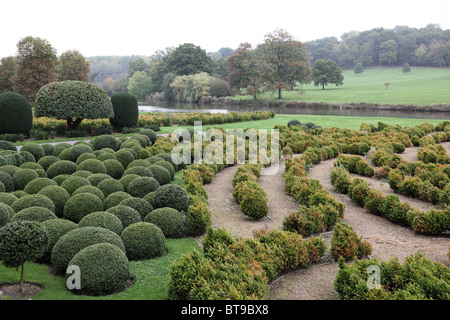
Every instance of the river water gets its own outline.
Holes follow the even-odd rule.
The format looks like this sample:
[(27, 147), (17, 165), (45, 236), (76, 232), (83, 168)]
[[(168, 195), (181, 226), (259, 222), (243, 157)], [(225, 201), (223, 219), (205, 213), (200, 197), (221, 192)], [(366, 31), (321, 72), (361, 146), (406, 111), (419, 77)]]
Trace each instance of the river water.
[(292, 114), (315, 115), (357, 116), (360, 117), (384, 117), (405, 118), (428, 119), (435, 119), (450, 120), (450, 112), (407, 111), (389, 110), (369, 110), (326, 108), (290, 107), (282, 107), (284, 108), (265, 106), (250, 106), (212, 105), (207, 105), (188, 103), (157, 101), (153, 101), (150, 103), (139, 105), (140, 112), (161, 112), (184, 113), (192, 113), (196, 112), (209, 113), (247, 112), (258, 111), (273, 111), (277, 114)]

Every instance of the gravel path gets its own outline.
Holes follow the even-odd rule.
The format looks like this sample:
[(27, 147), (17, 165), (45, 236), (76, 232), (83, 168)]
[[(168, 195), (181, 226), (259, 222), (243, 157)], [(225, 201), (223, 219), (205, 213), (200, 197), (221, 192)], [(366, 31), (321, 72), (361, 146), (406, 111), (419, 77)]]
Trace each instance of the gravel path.
[[(397, 225), (382, 217), (376, 216), (355, 204), (347, 195), (337, 193), (330, 181), (329, 175), (335, 159), (331, 159), (314, 166), (308, 173), (308, 178), (318, 180), (328, 192), (338, 200), (346, 205), (343, 222), (350, 224), (361, 237), (371, 243), (373, 248), (372, 257), (382, 260), (388, 260), (396, 255), (401, 261), (406, 257), (419, 252), (425, 253), (426, 257), (450, 266), (449, 260), (447, 256), (449, 241), (449, 236), (434, 237), (418, 235), (410, 228)], [(284, 191), (284, 182), (281, 175), (284, 171), (283, 163), (277, 175), (271, 176), (262, 176), (259, 182), (269, 196), (269, 217), (272, 219), (254, 220), (246, 217), (240, 212), (238, 203), (233, 199), (231, 181), (237, 166), (230, 167), (217, 174), (210, 185), (204, 185), (209, 197), (210, 208), (213, 213), (212, 218), (212, 227), (223, 227), (233, 234), (247, 237), (252, 235), (253, 230), (263, 228), (276, 228), (280, 229), (283, 217), (298, 208), (297, 202)], [(334, 288), (333, 282), (338, 272), (338, 265), (331, 257), (328, 249), (324, 257), (307, 269), (300, 269), (281, 276), (270, 284), (268, 299), (273, 300), (338, 300), (338, 295)], [(385, 194), (393, 193), (388, 184), (384, 182), (369, 178), (363, 178), (368, 181), (370, 186), (378, 189)], [(431, 204), (407, 197), (398, 194), (402, 202), (407, 201), (411, 206), (424, 210), (430, 209)], [(408, 148), (402, 155), (410, 161), (416, 160), (418, 148)], [(328, 232), (321, 235), (329, 247), (332, 232)], [(450, 144), (445, 142), (444, 146), (448, 152)]]

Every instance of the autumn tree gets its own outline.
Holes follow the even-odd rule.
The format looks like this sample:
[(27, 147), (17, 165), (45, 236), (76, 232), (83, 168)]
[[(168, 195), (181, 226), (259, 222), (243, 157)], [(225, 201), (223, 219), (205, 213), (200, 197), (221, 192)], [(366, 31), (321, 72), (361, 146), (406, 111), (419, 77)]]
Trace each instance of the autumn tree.
[(259, 69), (261, 65), (256, 52), (249, 43), (241, 43), (236, 52), (227, 58), (228, 70), (228, 74), (227, 79), (230, 89), (234, 94), (239, 93), (241, 89), (245, 89), (247, 93), (257, 99), (257, 95), (264, 93), (264, 84), (261, 77), (261, 73)]
[(17, 60), (13, 57), (5, 57), (0, 60), (0, 93), (5, 92), (13, 91), (14, 84), (12, 80), (16, 73), (17, 67)]
[(79, 51), (75, 50), (69, 50), (64, 52), (59, 59), (57, 66), (57, 71), (58, 81), (73, 80), (77, 80), (82, 81), (89, 82), (90, 76), (90, 70), (91, 64)]
[(325, 89), (325, 85), (332, 84), (336, 84), (336, 86), (343, 85), (343, 80), (344, 78), (342, 74), (342, 70), (333, 60), (329, 60), (319, 59), (314, 63), (313, 70), (313, 76), (312, 76), (315, 86), (321, 85), (323, 90)]
[(272, 91), (278, 91), (278, 99), (282, 99), (282, 90), (291, 88), (296, 84), (302, 84), (309, 83), (311, 70), (308, 65), (307, 56), (307, 50), (303, 43), (294, 39), (288, 32), (282, 29), (277, 29), (272, 33), (265, 34), (264, 43), (258, 47), (262, 55), (261, 59), (264, 64), (261, 75), (267, 88)]
[(36, 38), (29, 36), (21, 40), (17, 45), (17, 59), (18, 65), (16, 74), (11, 81), (14, 83), (14, 91), (23, 95), (32, 103), (34, 102), (36, 94), (40, 88), (44, 85), (55, 81), (57, 77), (56, 72), (56, 68), (57, 60), (56, 51), (47, 40), (36, 37)]

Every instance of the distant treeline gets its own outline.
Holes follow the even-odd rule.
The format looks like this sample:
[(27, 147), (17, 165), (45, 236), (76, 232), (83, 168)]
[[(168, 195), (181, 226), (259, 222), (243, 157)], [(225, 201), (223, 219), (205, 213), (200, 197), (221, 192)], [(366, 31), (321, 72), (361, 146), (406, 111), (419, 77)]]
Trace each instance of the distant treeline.
[(406, 26), (397, 26), (393, 29), (375, 28), (367, 31), (359, 32), (353, 31), (343, 34), (339, 40), (335, 37), (328, 37), (304, 43), (309, 50), (310, 60), (312, 64), (318, 59), (329, 59), (333, 60), (340, 66), (345, 69), (353, 68), (357, 63), (361, 63), (365, 66), (402, 66), (406, 63), (413, 66), (434, 67), (446, 67), (450, 66), (450, 29), (442, 30), (439, 25), (431, 24), (419, 29)]

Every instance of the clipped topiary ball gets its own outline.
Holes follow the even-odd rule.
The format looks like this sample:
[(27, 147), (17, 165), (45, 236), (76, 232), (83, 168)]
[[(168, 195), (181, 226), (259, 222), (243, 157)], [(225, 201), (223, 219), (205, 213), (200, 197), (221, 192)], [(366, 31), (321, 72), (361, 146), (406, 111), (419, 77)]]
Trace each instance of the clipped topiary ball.
[(132, 198), (132, 196), (126, 192), (120, 191), (119, 191), (111, 194), (106, 197), (104, 203), (104, 209), (106, 210), (110, 208), (118, 205), (124, 200), (130, 198)]
[(81, 276), (80, 283), (82, 284), (80, 289), (73, 289), (72, 292), (76, 293), (96, 296), (101, 295), (105, 295), (113, 293), (123, 288), (131, 276), (129, 262), (126, 254), (114, 245), (106, 243), (99, 243), (87, 247), (79, 251), (68, 264), (69, 267), (73, 265), (79, 267)]
[(6, 204), (0, 203), (0, 228), (7, 224), (10, 221), (11, 217), (11, 216)]
[(141, 198), (148, 194), (148, 193), (156, 191), (160, 186), (160, 184), (155, 178), (147, 177), (141, 177), (134, 179), (128, 184), (127, 191), (130, 195), (134, 197)]
[(64, 209), (64, 207), (66, 203), (70, 198), (70, 194), (63, 188), (57, 185), (51, 185), (43, 188), (36, 194), (40, 195), (45, 196), (53, 202), (55, 206), (55, 212), (56, 216), (61, 217), (63, 217)]
[(91, 185), (91, 184), (87, 178), (80, 177), (76, 176), (71, 176), (71, 177), (65, 180), (60, 186), (66, 190), (70, 195), (72, 195), (74, 191), (75, 191), (81, 187)]
[(41, 226), (45, 229), (48, 235), (48, 240), (47, 247), (42, 258), (38, 261), (46, 262), (50, 262), (51, 256), (51, 252), (54, 246), (61, 236), (62, 236), (68, 232), (77, 228), (77, 224), (71, 221), (64, 219), (52, 219), (41, 222)]
[(0, 172), (0, 182), (3, 183), (3, 184), (5, 188), (5, 192), (11, 192), (15, 190), (15, 188), (14, 183), (12, 178), (8, 173), (1, 171)]
[(127, 168), (129, 164), (135, 160), (136, 160), (136, 158), (131, 151), (125, 149), (121, 149), (117, 151), (116, 151), (114, 155), (115, 155), (117, 160), (122, 164), (124, 168)]
[[(114, 153), (106, 152), (102, 152), (101, 154), (97, 155), (97, 159), (103, 162), (106, 160), (117, 160), (116, 155), (115, 157)], [(106, 149), (109, 150), (113, 150), (111, 149)], [(104, 150), (103, 148), (102, 150)]]
[(47, 171), (51, 164), (52, 164), (61, 160), (59, 158), (52, 155), (49, 155), (44, 157), (40, 159), (39, 159), (37, 163), (46, 171)]
[(89, 227), (87, 226), (96, 227), (101, 227), (109, 230), (119, 235), (120, 235), (123, 230), (123, 225), (119, 218), (112, 214), (112, 213), (100, 211), (101, 212), (94, 212), (89, 214), (83, 218), (81, 220), (78, 224), (78, 227)]
[(106, 197), (113, 193), (120, 191), (124, 191), (123, 186), (120, 182), (119, 180), (110, 179), (106, 179), (102, 181), (96, 186), (103, 192), (106, 200)]
[(32, 169), (20, 169), (13, 174), (12, 178), (15, 188), (15, 190), (23, 190), (28, 183), (33, 180), (39, 178), (39, 176), (37, 172)]
[(72, 196), (83, 193), (89, 193), (97, 196), (103, 202), (105, 199), (103, 192), (98, 188), (91, 185), (87, 185), (79, 188), (72, 193)]
[(126, 169), (123, 175), (124, 176), (131, 174), (135, 174), (141, 176), (153, 177), (153, 173), (147, 168), (142, 166), (137, 166), (133, 167)]
[(126, 250), (126, 254), (129, 260), (139, 260), (150, 259), (161, 256), (165, 253), (165, 238), (163, 233), (160, 228), (153, 224), (145, 222), (139, 222), (126, 227), (122, 232), (121, 236)]
[(51, 179), (53, 180), (60, 186), (64, 181), (73, 176), (71, 175), (66, 174), (63, 174), (59, 175)]
[(166, 184), (170, 183), (171, 179), (171, 175), (168, 170), (161, 166), (157, 165), (151, 165), (147, 168), (152, 172), (154, 178), (159, 182), (161, 186)]
[(187, 193), (181, 186), (172, 184), (169, 184), (162, 186), (156, 190), (152, 198), (152, 204), (155, 208), (159, 208), (168, 207), (173, 208), (180, 212), (186, 212), (189, 205), (189, 198)]
[(18, 212), (26, 208), (37, 206), (46, 208), (53, 212), (54, 214), (55, 210), (55, 206), (53, 202), (47, 197), (42, 195), (36, 194), (32, 195), (26, 195), (21, 197), (11, 205), (11, 208), (16, 212)]
[(117, 151), (119, 148), (117, 140), (112, 136), (110, 135), (100, 135), (91, 140), (91, 144), (92, 144), (94, 150), (100, 150), (104, 148), (109, 148), (115, 151)]
[(88, 153), (93, 153), (93, 152), (92, 148), (88, 145), (84, 144), (78, 144), (64, 150), (59, 154), (59, 158), (62, 160), (68, 160), (74, 162), (76, 162), (79, 157), (83, 154)]
[(77, 166), (82, 162), (85, 160), (92, 159), (97, 159), (96, 155), (92, 152), (93, 153), (84, 153), (79, 156), (75, 162)]
[(53, 155), (54, 149), (55, 151), (55, 146), (51, 144), (44, 144), (40, 145), (42, 146), (44, 150), (45, 156), (48, 156)]
[(44, 149), (42, 146), (36, 143), (26, 143), (21, 149), (21, 151), (26, 151), (31, 153), (35, 159), (37, 161), (45, 156), (46, 156)]
[(110, 120), (110, 124), (114, 127), (122, 128), (125, 127), (131, 127), (137, 125), (139, 114), (138, 103), (137, 98), (133, 95), (129, 93), (116, 93), (111, 96), (111, 100), (114, 110), (114, 116)]
[(132, 197), (121, 201), (120, 205), (122, 205), (133, 208), (134, 209), (140, 213), (142, 221), (151, 211), (155, 210), (154, 209), (153, 207), (147, 200), (140, 198)]
[(32, 109), (29, 101), (25, 97), (18, 93), (14, 92), (6, 92), (0, 94), (0, 134), (7, 133), (21, 133), (28, 134), (32, 127), (33, 115)]
[(70, 176), (74, 176), (86, 178), (86, 179), (92, 175), (93, 175), (93, 173), (85, 170), (79, 170), (75, 172)]
[(48, 178), (38, 178), (31, 181), (25, 186), (24, 191), (29, 194), (37, 194), (39, 191), (48, 186), (57, 185), (55, 186), (59, 185), (53, 180)]
[(127, 167), (127, 169), (134, 167), (149, 167), (151, 164), (147, 161), (144, 159), (139, 159), (132, 161)]
[(41, 222), (52, 219), (58, 219), (58, 218), (53, 212), (48, 209), (43, 207), (39, 207), (35, 206), (36, 207), (29, 207), (22, 210), (16, 213), (11, 219), (11, 221), (30, 221)]
[(152, 223), (159, 227), (167, 238), (178, 238), (185, 237), (186, 233), (184, 221), (182, 214), (175, 209), (166, 207), (156, 209), (151, 212), (142, 221)]
[(51, 256), (51, 263), (61, 272), (65, 272), (68, 265), (72, 258), (82, 249), (94, 244), (101, 243), (109, 243), (118, 247), (121, 251), (125, 253), (125, 248), (121, 237), (115, 233), (102, 227), (79, 227), (64, 234), (56, 243), (53, 248)]
[(47, 170), (47, 177), (51, 179), (59, 175), (65, 174), (70, 175), (77, 171), (77, 165), (74, 163), (70, 161), (66, 160), (60, 160), (50, 165), (48, 169)]
[(175, 172), (174, 166), (169, 162), (164, 160), (160, 161), (158, 161), (154, 163), (154, 165), (158, 165), (163, 167), (169, 172), (171, 176), (171, 181), (174, 178)]
[(108, 159), (103, 161), (103, 163), (106, 169), (106, 173), (115, 179), (120, 179), (124, 173), (125, 170), (122, 164), (118, 160), (112, 159)]
[(129, 175), (124, 175), (119, 181), (121, 182), (124, 188), (124, 190), (127, 190), (129, 183), (133, 180), (140, 177), (139, 175), (135, 174), (127, 174)]
[(0, 192), (0, 203), (5, 204), (11, 206), (18, 198), (12, 194), (10, 193)]
[(99, 198), (93, 194), (87, 193), (82, 193), (73, 196), (67, 201), (64, 208), (64, 212), (63, 216), (67, 219), (73, 221), (77, 223), (84, 217), (92, 212), (103, 211), (103, 203), (100, 198)]
[(0, 150), (6, 150), (17, 151), (17, 149), (12, 142), (4, 140), (0, 140)]
[(120, 205), (113, 207), (111, 207), (105, 211), (113, 214), (121, 220), (124, 229), (130, 225), (138, 222), (142, 222), (141, 216), (140, 216), (139, 212), (132, 208), (127, 206)]
[(97, 173), (106, 174), (107, 172), (106, 168), (102, 161), (95, 159), (89, 159), (82, 161), (78, 166), (77, 171), (82, 170), (92, 172), (93, 174)]
[(96, 186), (101, 182), (104, 180), (110, 179), (114, 179), (112, 177), (107, 174), (93, 174), (87, 178), (89, 182), (90, 182), (92, 186)]
[(147, 136), (150, 140), (152, 144), (154, 144), (158, 137), (155, 131), (150, 129), (142, 129), (140, 132), (140, 134)]

